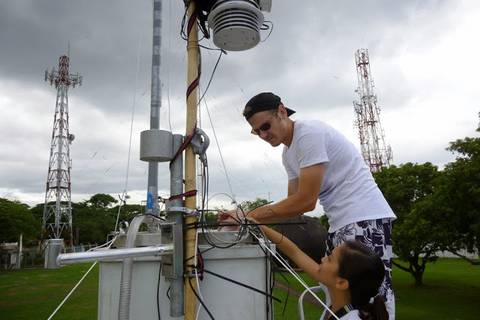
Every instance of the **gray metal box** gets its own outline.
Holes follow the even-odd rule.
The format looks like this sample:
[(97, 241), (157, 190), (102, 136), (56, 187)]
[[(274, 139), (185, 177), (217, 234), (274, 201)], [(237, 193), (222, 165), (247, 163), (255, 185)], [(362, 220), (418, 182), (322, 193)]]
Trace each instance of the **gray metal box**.
[(156, 161), (163, 162), (172, 160), (173, 156), (173, 136), (171, 132), (163, 130), (155, 129), (149, 129), (141, 132), (140, 139), (140, 159), (144, 161)]
[(47, 242), (45, 251), (44, 262), (44, 268), (47, 269), (56, 269), (60, 267), (57, 263), (56, 260), (58, 256), (63, 250), (64, 246), (63, 239), (48, 239)]

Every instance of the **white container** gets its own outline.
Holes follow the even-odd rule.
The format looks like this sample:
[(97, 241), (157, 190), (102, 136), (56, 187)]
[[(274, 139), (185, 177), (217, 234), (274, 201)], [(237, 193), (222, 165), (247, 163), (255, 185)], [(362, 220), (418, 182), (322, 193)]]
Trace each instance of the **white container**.
[[(204, 277), (200, 284), (200, 289), (203, 300), (215, 319), (222, 320), (273, 320), (273, 310), (268, 298), (264, 295), (206, 273), (204, 273)], [(227, 249), (214, 248), (204, 253), (205, 269), (271, 294), (270, 269), (270, 263), (259, 245), (246, 242)], [(130, 309), (130, 319), (158, 320), (157, 303), (157, 289), (161, 258), (157, 257), (136, 258), (133, 265), (131, 302)], [(118, 318), (118, 305), (122, 261), (105, 261), (100, 263), (98, 320), (113, 320)], [(183, 317), (174, 318), (170, 317), (170, 307), (167, 293), (170, 283), (161, 275), (158, 293), (160, 311), (162, 320), (175, 319), (183, 319)], [(210, 320), (209, 314), (202, 308), (198, 319)], [(231, 238), (232, 233), (222, 232), (216, 235), (225, 239)], [(206, 244), (200, 244), (199, 249), (203, 251), (211, 247)]]

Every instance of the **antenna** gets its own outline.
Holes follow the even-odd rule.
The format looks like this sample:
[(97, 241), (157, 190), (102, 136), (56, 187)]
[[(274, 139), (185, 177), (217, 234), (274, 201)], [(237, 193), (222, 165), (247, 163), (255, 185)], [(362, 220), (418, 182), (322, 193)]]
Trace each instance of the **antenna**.
[(66, 54), (59, 58), (59, 63), (58, 70), (53, 68), (52, 71), (45, 71), (45, 81), (47, 81), (57, 89), (56, 105), (55, 109), (50, 151), (49, 165), (47, 177), (44, 208), (43, 212), (42, 229), (42, 238), (59, 239), (65, 236), (73, 245), (72, 226), (71, 193), (71, 184), (70, 173), (71, 169), (70, 146), (74, 139), (74, 135), (70, 133), (69, 128), (68, 97), (68, 89), (77, 85), (81, 85), (81, 77), (77, 74), (69, 74), (69, 58)]
[(382, 167), (389, 166), (392, 159), (392, 154), (391, 147), (385, 144), (384, 132), (381, 126), (379, 114), (381, 110), (377, 104), (377, 97), (374, 91), (374, 83), (371, 74), (369, 59), (368, 49), (358, 49), (355, 54), (356, 65), (358, 81), (358, 87), (355, 91), (359, 96), (359, 100), (353, 102), (354, 110), (357, 118), (354, 124), (358, 129), (362, 156), (369, 167), (372, 173), (380, 171)]

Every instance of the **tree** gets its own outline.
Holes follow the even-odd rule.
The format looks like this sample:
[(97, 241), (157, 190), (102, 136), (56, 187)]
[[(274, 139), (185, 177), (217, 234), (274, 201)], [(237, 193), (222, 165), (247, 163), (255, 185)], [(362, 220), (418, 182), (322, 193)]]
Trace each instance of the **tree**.
[(30, 211), (28, 205), (15, 201), (11, 201), (0, 197), (0, 224), (1, 228), (0, 237), (0, 242), (15, 242), (19, 240), (19, 236), (23, 233), (23, 238), (26, 243), (36, 241), (40, 233), (41, 225), (34, 217)]
[(107, 194), (94, 194), (89, 200), (77, 203), (72, 203), (73, 228), (76, 239), (76, 243), (101, 243), (105, 242), (109, 233), (114, 229), (116, 220), (117, 208), (111, 206), (119, 201)]
[[(448, 150), (457, 155), (455, 161), (446, 165), (442, 181), (441, 188), (438, 195), (439, 201), (443, 202), (448, 209), (448, 218), (451, 224), (451, 228), (456, 231), (454, 236), (448, 244), (446, 249), (451, 252), (469, 261), (474, 264), (480, 264), (480, 262), (469, 259), (459, 251), (465, 249), (471, 253), (477, 252), (480, 248), (480, 137), (466, 137), (463, 139), (459, 139), (450, 143)], [(476, 131), (480, 133), (480, 124)]]
[(118, 200), (117, 200), (110, 195), (101, 193), (92, 196), (87, 202), (88, 205), (98, 208), (102, 208), (104, 209), (109, 207), (113, 204), (118, 202)]
[(409, 272), (414, 277), (416, 286), (423, 285), (423, 275), (427, 263), (437, 259), (436, 252), (445, 246), (445, 235), (448, 231), (448, 224), (444, 222), (444, 213), (433, 197), (434, 192), (437, 188), (440, 175), (436, 166), (428, 162), (423, 164), (406, 163), (398, 167), (393, 165), (375, 174), (375, 179), (382, 192), (397, 216), (392, 233), (393, 249), (396, 255), (408, 264), (406, 266), (399, 262), (393, 261), (394, 265), (405, 271)]
[(268, 200), (260, 198), (256, 198), (255, 200), (251, 201), (243, 201), (240, 205), (241, 207), (245, 212), (253, 210), (261, 206), (268, 204), (269, 202)]
[(72, 203), (72, 209), (74, 237), (77, 244), (84, 243), (82, 244), (91, 243), (101, 243), (105, 242), (107, 235), (113, 228), (115, 222), (114, 218), (109, 216), (107, 210), (102, 207), (94, 207), (87, 204), (88, 200), (84, 202), (76, 203)]

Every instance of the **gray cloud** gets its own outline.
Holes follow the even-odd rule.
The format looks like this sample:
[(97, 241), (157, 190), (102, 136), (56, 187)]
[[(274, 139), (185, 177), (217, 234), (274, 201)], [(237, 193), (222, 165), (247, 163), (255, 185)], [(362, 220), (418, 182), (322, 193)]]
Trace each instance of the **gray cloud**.
[[(467, 8), (455, 1), (315, 1), (311, 0), (292, 5), (292, 1), (274, 1), (271, 13), (265, 14), (274, 24), (274, 30), (268, 39), (251, 51), (227, 53), (222, 59), (206, 98), (235, 194), (240, 199), (270, 196), (272, 200), (279, 200), (286, 193), (286, 177), (279, 160), (279, 150), (275, 150), (249, 136), (249, 128), (241, 116), (243, 105), (251, 96), (261, 91), (274, 91), (282, 97), (285, 103), (298, 111), (297, 118), (313, 117), (325, 120), (343, 132), (357, 145), (356, 134), (352, 125), (354, 118), (352, 103), (357, 82), (354, 61), (354, 51), (368, 46), (387, 139), (391, 142), (397, 161), (431, 161), (440, 165), (453, 159), (444, 149), (450, 139), (473, 133), (477, 106), (458, 108), (454, 116), (447, 104), (429, 120), (425, 118), (440, 99), (436, 96), (446, 80), (436, 68), (424, 69), (439, 80), (435, 83), (425, 81), (421, 75), (412, 73), (411, 59), (440, 59), (444, 51), (433, 50), (448, 38), (470, 12), (480, 10), (477, 5)], [(146, 186), (146, 164), (138, 160), (139, 132), (148, 128), (150, 99), (151, 1), (97, 1), (19, 0), (0, 2), (0, 106), (3, 116), (0, 120), (0, 142), (2, 146), (0, 161), (0, 196), (13, 196), (41, 201), (45, 183), (55, 102), (55, 89), (43, 82), (43, 71), (57, 66), (59, 56), (65, 53), (70, 43), (71, 71), (84, 75), (84, 86), (70, 90), (71, 132), (77, 136), (72, 146), (72, 182), (74, 198), (97, 192), (118, 193), (124, 188), (132, 107), (135, 94), (135, 110), (129, 180), (129, 189), (141, 195)], [(162, 18), (162, 94), (161, 127), (168, 128), (170, 122), (175, 133), (183, 133), (185, 117), (186, 43), (179, 37), (183, 6), (183, 1), (164, 1)], [(228, 187), (205, 107), (201, 104), (202, 124), (212, 139), (209, 155), (212, 193), (227, 192)], [(219, 53), (202, 50), (202, 91), (204, 90)], [(479, 99), (477, 93), (467, 97), (456, 86), (446, 101), (462, 96), (466, 105)], [(168, 169), (161, 163), (159, 184), (162, 190), (168, 190)], [(444, 134), (439, 133), (447, 118), (455, 118), (455, 128)], [(398, 123), (410, 119), (408, 129)], [(436, 139), (427, 132), (438, 132)], [(212, 46), (210, 39), (202, 44)], [(416, 62), (419, 70), (425, 66)]]

